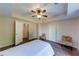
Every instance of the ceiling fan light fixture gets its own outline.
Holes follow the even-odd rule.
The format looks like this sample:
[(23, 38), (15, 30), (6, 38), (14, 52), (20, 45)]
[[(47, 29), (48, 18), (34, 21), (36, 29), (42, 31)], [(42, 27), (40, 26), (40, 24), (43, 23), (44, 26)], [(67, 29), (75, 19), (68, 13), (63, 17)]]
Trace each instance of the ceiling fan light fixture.
[(41, 18), (42, 16), (41, 15), (37, 15), (37, 18)]
[(35, 17), (35, 16), (40, 19), (42, 17), (47, 17), (46, 13), (46, 9), (36, 8), (38, 9), (32, 10), (30, 11), (33, 12), (34, 16), (31, 17)]

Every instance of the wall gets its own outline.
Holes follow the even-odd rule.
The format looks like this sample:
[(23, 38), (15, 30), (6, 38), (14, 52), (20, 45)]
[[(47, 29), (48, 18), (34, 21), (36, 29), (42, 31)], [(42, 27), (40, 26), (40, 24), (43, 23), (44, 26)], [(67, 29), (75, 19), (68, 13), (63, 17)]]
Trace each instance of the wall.
[(73, 43), (73, 47), (76, 47), (77, 49), (77, 41), (78, 43), (77, 34), (77, 19), (71, 19), (73, 20), (69, 20), (59, 21), (57, 24), (59, 25), (56, 27), (59, 27), (59, 29), (57, 29), (57, 38), (58, 42), (61, 41), (62, 34), (63, 35), (67, 35), (72, 37)]
[[(74, 44), (73, 42), (73, 46), (79, 49), (79, 35), (78, 37), (79, 33), (79, 19), (72, 19), (70, 20), (66, 20), (60, 21), (62, 20), (58, 21), (52, 22), (51, 23), (39, 24), (40, 25), (39, 28), (39, 35), (43, 34), (41, 33), (46, 33), (47, 39), (52, 41), (59, 42), (61, 41), (61, 36), (64, 35), (68, 35), (72, 36)], [(0, 47), (2, 47), (14, 44), (14, 20), (18, 20), (20, 19), (15, 19), (3, 16), (1, 16), (0, 19)], [(29, 37), (33, 38), (37, 36), (36, 31), (38, 31), (34, 28), (36, 28), (36, 23), (34, 23), (26, 21), (27, 25), (29, 23), (31, 27), (30, 28), (30, 32), (33, 34)], [(24, 20), (23, 22), (25, 22)], [(35, 36), (32, 36), (33, 35)]]
[[(30, 35), (31, 33), (30, 39), (34, 38), (35, 36), (36, 38), (37, 33), (36, 32), (37, 28), (36, 30), (36, 23), (31, 22), (27, 21), (25, 21), (22, 19), (12, 18), (4, 16), (0, 16), (0, 48), (3, 47), (14, 44), (14, 21), (17, 20), (24, 22), (26, 22), (26, 24), (30, 24), (30, 33), (31, 31)], [(32, 37), (31, 38), (31, 36), (32, 36)]]
[(29, 39), (37, 38), (37, 24), (35, 23), (29, 23)]
[(0, 4), (0, 48), (5, 46), (12, 45), (14, 42), (13, 38), (14, 40), (14, 20), (9, 17), (11, 15), (12, 9), (12, 5), (10, 4)]
[(24, 23), (23, 26), (23, 38), (27, 38), (28, 34), (27, 35), (28, 31), (27, 33), (28, 27), (27, 29), (28, 25), (29, 24)]
[(78, 52), (79, 50), (79, 18), (77, 21), (77, 40), (78, 38), (77, 44)]
[[(61, 43), (62, 35), (67, 35), (72, 37), (73, 41), (73, 47), (78, 48), (79, 46), (78, 47), (79, 43), (79, 39), (78, 41), (79, 37), (78, 34), (79, 36), (79, 30), (78, 32), (79, 26), (78, 27), (79, 23), (79, 22), (77, 18), (72, 18), (74, 19), (69, 19), (57, 21), (50, 22), (46, 24), (46, 23), (40, 26), (42, 26), (42, 31), (41, 29), (42, 33), (44, 32), (45, 33), (49, 33), (47, 34), (48, 38), (47, 39), (52, 41)], [(77, 28), (78, 28), (78, 29), (77, 30)]]
[(72, 19), (70, 20), (60, 21), (58, 25), (60, 24), (61, 25), (57, 27), (61, 28), (59, 30), (61, 31), (57, 31), (61, 33), (59, 35), (58, 33), (57, 40), (59, 39), (60, 42), (61, 40), (62, 35), (67, 35), (72, 37), (73, 43), (73, 47), (76, 47), (77, 49), (77, 41), (78, 43), (77, 34), (77, 19)]
[(0, 48), (5, 46), (12, 45), (14, 42), (13, 38), (14, 40), (14, 21), (10, 18), (3, 16), (5, 17), (0, 17)]
[(49, 40), (56, 42), (57, 41), (56, 38), (56, 23), (54, 22), (50, 23), (48, 23), (49, 25)]
[(49, 25), (46, 23), (40, 23), (38, 27), (39, 27), (38, 31), (38, 33), (39, 31), (38, 36), (41, 36), (44, 32), (46, 34), (46, 38), (49, 39)]

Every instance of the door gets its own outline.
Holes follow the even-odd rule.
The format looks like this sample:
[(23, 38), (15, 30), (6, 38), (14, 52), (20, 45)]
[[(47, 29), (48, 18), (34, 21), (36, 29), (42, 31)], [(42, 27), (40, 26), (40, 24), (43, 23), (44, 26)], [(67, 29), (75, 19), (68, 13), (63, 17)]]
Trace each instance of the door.
[(56, 38), (56, 24), (55, 23), (51, 23), (49, 26), (49, 40), (56, 42), (57, 41)]
[(20, 44), (23, 40), (23, 23), (20, 21), (15, 21), (15, 45)]

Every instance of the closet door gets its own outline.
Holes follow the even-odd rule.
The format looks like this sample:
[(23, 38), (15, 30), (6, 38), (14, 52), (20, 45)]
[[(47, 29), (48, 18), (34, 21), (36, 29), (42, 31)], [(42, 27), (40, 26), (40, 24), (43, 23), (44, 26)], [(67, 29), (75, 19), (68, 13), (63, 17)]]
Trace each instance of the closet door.
[(30, 23), (29, 26), (29, 40), (37, 38), (37, 31), (36, 24), (34, 23)]
[(56, 27), (56, 23), (52, 23), (50, 24), (49, 25), (49, 40), (56, 42), (57, 41), (56, 34), (57, 36), (56, 32), (57, 34), (56, 29), (57, 31)]
[(20, 44), (23, 40), (23, 23), (20, 21), (15, 21), (15, 45)]
[(56, 36), (57, 38), (56, 42), (61, 43), (63, 32), (62, 33), (63, 30), (62, 25), (63, 27), (63, 23), (61, 22), (57, 22), (57, 31), (55, 32), (57, 32)]

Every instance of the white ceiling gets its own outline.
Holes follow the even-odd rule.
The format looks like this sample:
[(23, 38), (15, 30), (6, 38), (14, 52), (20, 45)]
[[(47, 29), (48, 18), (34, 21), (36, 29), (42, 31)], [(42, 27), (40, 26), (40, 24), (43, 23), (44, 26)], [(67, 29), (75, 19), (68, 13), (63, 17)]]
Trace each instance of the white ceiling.
[(66, 14), (67, 12), (67, 4), (66, 3), (62, 4), (60, 3), (56, 4), (52, 3), (27, 3), (25, 4), (13, 4), (14, 9), (15, 13), (19, 13), (20, 15), (25, 16), (31, 17), (32, 13), (31, 14), (31, 10), (38, 8), (46, 9), (47, 11), (48, 19), (50, 17), (54, 17), (58, 16), (62, 14)]
[(63, 17), (67, 17), (68, 15), (67, 14), (68, 8), (69, 10), (68, 5), (70, 4), (64, 3), (56, 3), (58, 4), (52, 3), (12, 3), (14, 4), (10, 3), (9, 4), (5, 3), (7, 4), (0, 4), (0, 15), (2, 15), (2, 14), (14, 17), (21, 18), (27, 20), (40, 21), (36, 19), (38, 18), (34, 18), (30, 16), (32, 16), (32, 14), (31, 10), (34, 9), (39, 8), (46, 9), (48, 17), (47, 18), (43, 18), (41, 19), (46, 19), (48, 21), (54, 20), (58, 20), (62, 18)]

